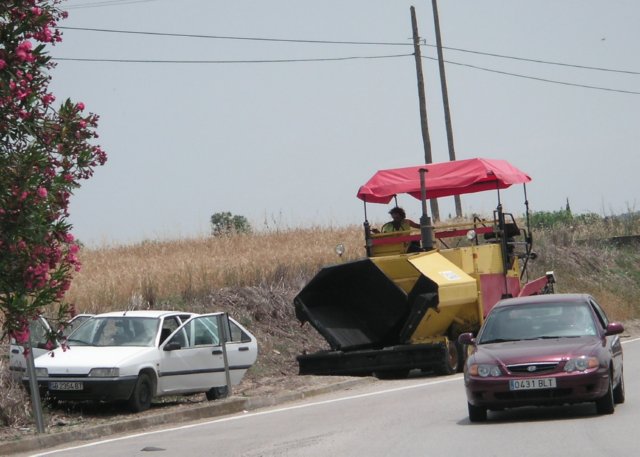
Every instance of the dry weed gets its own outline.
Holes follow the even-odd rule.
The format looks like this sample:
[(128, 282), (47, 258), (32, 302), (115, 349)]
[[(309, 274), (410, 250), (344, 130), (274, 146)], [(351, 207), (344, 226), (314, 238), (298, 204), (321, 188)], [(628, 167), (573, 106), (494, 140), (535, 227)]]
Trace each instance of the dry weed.
[(287, 285), (299, 288), (321, 265), (340, 261), (332, 248), (342, 242), (346, 248), (345, 259), (353, 259), (364, 254), (361, 230), (355, 226), (341, 229), (294, 230), (250, 235), (237, 234), (196, 239), (159, 242), (145, 242), (130, 246), (83, 249), (80, 256), (84, 267), (77, 276), (67, 297), (81, 311), (94, 313), (107, 310), (127, 308), (184, 307), (220, 288), (262, 285)]
[[(18, 383), (11, 378), (7, 358), (3, 356), (0, 359), (0, 391), (3, 393), (0, 396), (0, 426), (4, 427), (15, 428), (23, 426), (30, 425), (32, 421), (31, 408), (29, 399), (24, 388)], [(3, 354), (8, 354), (8, 347), (5, 345), (1, 346)]]

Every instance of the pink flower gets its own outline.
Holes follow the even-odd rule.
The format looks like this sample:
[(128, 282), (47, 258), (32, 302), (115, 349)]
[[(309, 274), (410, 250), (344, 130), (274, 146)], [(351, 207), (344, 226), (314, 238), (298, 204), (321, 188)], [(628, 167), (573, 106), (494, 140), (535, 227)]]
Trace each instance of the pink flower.
[(55, 102), (55, 96), (54, 96), (51, 94), (45, 94), (42, 98), (42, 100), (43, 104), (47, 106), (51, 104), (54, 100)]
[(18, 45), (16, 51), (16, 55), (20, 61), (26, 61), (30, 62), (36, 60), (31, 53), (32, 46), (30, 41), (25, 41)]
[(82, 120), (79, 122), (79, 126), (84, 129), (87, 125), (86, 121)]
[(82, 111), (86, 108), (85, 107), (84, 103), (80, 102), (76, 104), (78, 111)]
[(38, 196), (42, 198), (46, 198), (48, 193), (46, 189), (42, 187), (39, 187), (36, 192)]
[(0, 70), (3, 70), (7, 65), (5, 60), (1, 59), (0, 60)]
[(29, 341), (29, 337), (30, 335), (28, 326), (24, 326), (21, 330), (15, 330), (11, 332), (11, 336), (15, 339), (18, 344), (23, 344)]

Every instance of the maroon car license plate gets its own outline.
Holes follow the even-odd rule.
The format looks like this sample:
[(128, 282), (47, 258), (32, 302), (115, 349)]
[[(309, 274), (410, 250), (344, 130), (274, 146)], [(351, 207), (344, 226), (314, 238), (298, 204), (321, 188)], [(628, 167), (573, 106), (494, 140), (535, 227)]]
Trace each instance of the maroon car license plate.
[(556, 378), (528, 378), (530, 379), (512, 380), (509, 381), (509, 389), (512, 391), (522, 390), (545, 389), (556, 388)]

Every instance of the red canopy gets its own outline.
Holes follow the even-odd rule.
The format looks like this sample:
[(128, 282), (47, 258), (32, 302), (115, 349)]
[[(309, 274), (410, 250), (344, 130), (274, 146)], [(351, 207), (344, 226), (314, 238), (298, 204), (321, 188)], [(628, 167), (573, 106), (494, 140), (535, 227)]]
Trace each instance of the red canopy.
[(357, 194), (358, 198), (366, 202), (379, 203), (387, 203), (397, 194), (406, 193), (421, 200), (420, 177), (419, 170), (424, 169), (428, 170), (425, 177), (427, 199), (491, 190), (509, 188), (512, 184), (525, 183), (532, 181), (530, 177), (504, 160), (484, 159), (477, 158), (446, 162), (395, 169), (380, 170), (360, 188)]

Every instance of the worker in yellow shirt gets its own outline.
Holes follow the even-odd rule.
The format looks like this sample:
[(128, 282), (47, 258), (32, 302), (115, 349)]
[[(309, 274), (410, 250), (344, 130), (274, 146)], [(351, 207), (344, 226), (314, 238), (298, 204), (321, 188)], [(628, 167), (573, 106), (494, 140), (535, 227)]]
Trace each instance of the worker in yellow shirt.
[(382, 226), (381, 231), (383, 233), (387, 233), (397, 231), (407, 231), (411, 228), (420, 228), (420, 225), (411, 220), (406, 218), (406, 213), (402, 208), (398, 207), (393, 207), (389, 212), (392, 218), (392, 221), (386, 223)]

